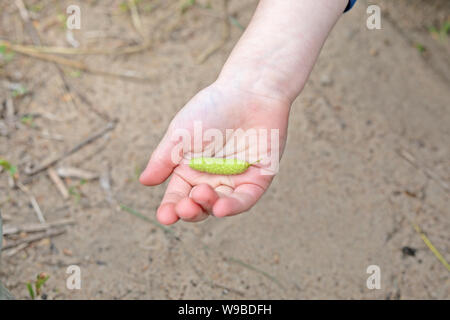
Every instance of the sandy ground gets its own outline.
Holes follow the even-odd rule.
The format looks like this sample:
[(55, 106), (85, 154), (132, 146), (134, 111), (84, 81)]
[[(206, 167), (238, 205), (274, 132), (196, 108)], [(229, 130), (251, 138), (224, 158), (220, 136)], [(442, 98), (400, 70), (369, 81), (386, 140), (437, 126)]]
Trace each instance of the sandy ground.
[[(155, 41), (151, 49), (136, 54), (113, 56), (102, 55), (65, 57), (86, 62), (93, 69), (150, 78), (144, 82), (80, 72), (61, 66), (63, 77), (55, 65), (18, 54), (0, 69), (4, 83), (21, 83), (29, 90), (27, 95), (13, 98), (15, 110), (14, 123), (0, 135), (0, 155), (18, 166), (19, 178), (35, 196), (48, 222), (70, 217), (76, 221), (63, 235), (36, 242), (13, 255), (3, 252), (0, 279), (17, 298), (29, 298), (25, 283), (43, 271), (51, 276), (43, 290), (47, 299), (316, 299), (450, 299), (450, 274), (424, 243), (411, 223), (419, 225), (443, 256), (450, 260), (450, 89), (450, 60), (448, 39), (440, 39), (427, 29), (449, 20), (449, 1), (397, 1), (382, 5), (382, 29), (369, 31), (365, 25), (367, 2), (361, 1), (338, 22), (323, 50), (308, 84), (292, 108), (287, 145), (279, 173), (263, 198), (249, 213), (226, 219), (211, 218), (199, 224), (178, 223), (165, 232), (158, 227), (120, 209), (121, 203), (152, 219), (166, 186), (146, 188), (138, 184), (137, 177), (175, 112), (199, 90), (213, 81), (242, 31), (233, 24), (230, 40), (202, 64), (196, 62), (198, 56), (210, 46), (220, 42), (223, 28), (219, 1), (211, 1), (212, 9), (192, 8), (179, 18), (178, 1), (141, 1), (138, 6), (145, 38)], [(87, 1), (82, 4), (82, 29), (73, 33), (83, 47), (103, 49), (137, 44), (143, 41), (120, 1)], [(73, 166), (98, 173), (111, 180), (111, 198), (96, 179), (83, 183), (76, 179), (64, 180), (72, 194), (64, 201), (45, 171), (29, 178), (24, 171), (67, 149), (103, 128), (113, 118), (120, 120), (114, 130), (58, 163), (56, 167)], [(67, 46), (64, 29), (55, 17), (76, 1), (25, 1), (29, 5), (44, 3), (43, 8), (34, 9), (35, 27), (45, 45)], [(0, 173), (0, 209), (8, 226), (38, 221), (27, 196), (19, 190), (10, 188), (7, 173)], [(14, 4), (1, 4), (0, 37), (18, 43), (32, 43)], [(247, 25), (257, 1), (231, 1), (230, 12), (242, 26)], [(73, 264), (81, 266), (82, 289), (71, 291), (66, 288), (66, 267)], [(381, 272), (381, 290), (369, 290), (366, 286), (368, 265), (379, 265)], [(3, 83), (0, 89), (2, 105), (12, 94)], [(24, 115), (33, 115), (31, 122), (24, 121)], [(417, 49), (418, 43), (426, 48), (423, 53)], [(415, 255), (408, 255), (406, 247), (413, 249)], [(3, 114), (0, 125), (8, 126)], [(5, 245), (14, 240), (5, 237)]]

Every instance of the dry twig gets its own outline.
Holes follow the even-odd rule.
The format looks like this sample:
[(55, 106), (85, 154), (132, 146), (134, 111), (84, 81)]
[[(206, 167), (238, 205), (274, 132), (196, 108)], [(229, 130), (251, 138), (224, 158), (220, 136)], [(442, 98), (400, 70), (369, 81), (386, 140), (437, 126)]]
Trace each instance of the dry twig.
[(3, 228), (3, 235), (6, 236), (16, 234), (23, 232), (29, 233), (46, 231), (53, 228), (69, 225), (73, 224), (76, 222), (72, 219), (65, 219), (61, 220), (48, 223), (42, 224), (27, 224), (19, 226), (8, 225), (4, 225)]
[(35, 168), (30, 170), (25, 170), (26, 175), (34, 175), (52, 166), (61, 160), (69, 156), (83, 148), (85, 146), (93, 142), (115, 128), (117, 121), (114, 121), (107, 124), (107, 126), (100, 131), (94, 134), (89, 137), (63, 153), (47, 160), (43, 163)]
[(15, 255), (19, 252), (23, 250), (27, 247), (28, 247), (29, 243), (23, 243), (14, 248), (11, 248), (5, 252), (5, 256), (7, 257), (11, 257)]
[(50, 168), (47, 169), (48, 176), (49, 176), (51, 180), (55, 185), (65, 201), (67, 199), (69, 198), (69, 193), (64, 183), (57, 173), (54, 169), (50, 167)]
[(28, 237), (28, 238), (18, 240), (8, 243), (4, 246), (2, 250), (5, 250), (16, 247), (23, 244), (28, 244), (41, 240), (41, 239), (54, 237), (62, 234), (66, 232), (68, 230), (62, 229), (58, 229), (60, 230), (48, 230), (47, 232)]
[(26, 31), (30, 36), (32, 40), (33, 44), (40, 45), (40, 41), (39, 36), (31, 21), (29, 13), (24, 4), (22, 0), (15, 0), (15, 3), (19, 11), (21, 17), (24, 23)]
[(66, 178), (73, 178), (85, 180), (93, 180), (99, 178), (99, 174), (89, 171), (73, 167), (61, 167), (56, 170), (56, 172), (59, 177)]
[(33, 208), (40, 223), (44, 223), (46, 222), (44, 216), (36, 199), (29, 189), (23, 185), (20, 181), (15, 181), (18, 188), (28, 196), (31, 204)]
[(49, 62), (56, 63), (57, 65), (61, 65), (73, 68), (89, 73), (104, 76), (120, 78), (131, 80), (140, 81), (147, 81), (151, 78), (137, 76), (131, 73), (115, 73), (107, 71), (99, 70), (90, 67), (83, 62), (70, 59), (45, 53), (40, 52), (39, 50), (35, 50), (36, 47), (14, 45), (8, 42), (4, 41), (0, 41), (0, 45), (3, 45), (9, 49), (18, 53)]
[(0, 40), (0, 45), (4, 46), (9, 49), (23, 54), (32, 53), (50, 54), (73, 55), (122, 55), (138, 53), (146, 50), (150, 48), (152, 44), (152, 41), (147, 41), (140, 44), (119, 48), (106, 49), (90, 48), (92, 49), (84, 48), (57, 47), (47, 46), (26, 45), (14, 44), (5, 40)]
[(134, 28), (135, 28), (139, 35), (143, 38), (145, 38), (144, 34), (141, 20), (139, 14), (138, 9), (136, 5), (135, 0), (128, 0), (128, 6), (130, 10), (132, 20)]

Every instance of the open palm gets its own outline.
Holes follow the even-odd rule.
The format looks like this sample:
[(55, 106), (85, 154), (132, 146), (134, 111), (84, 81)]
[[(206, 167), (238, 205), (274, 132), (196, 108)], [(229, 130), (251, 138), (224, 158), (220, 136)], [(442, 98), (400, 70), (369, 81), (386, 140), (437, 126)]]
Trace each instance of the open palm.
[[(249, 129), (261, 130), (265, 128), (270, 139), (270, 129), (279, 129), (279, 138), (277, 154), (281, 155), (285, 144), (289, 109), (289, 103), (243, 91), (237, 88), (224, 87), (214, 84), (199, 92), (173, 119), (164, 137), (152, 155), (147, 167), (141, 175), (140, 182), (145, 185), (150, 186), (161, 184), (172, 174), (164, 196), (157, 213), (157, 219), (164, 224), (173, 224), (179, 219), (193, 222), (200, 221), (212, 214), (217, 217), (231, 216), (249, 210), (259, 199), (268, 188), (275, 174), (262, 174), (260, 169), (264, 166), (264, 161), (256, 163), (243, 173), (238, 175), (217, 175), (195, 171), (189, 167), (187, 159), (208, 154), (220, 152), (220, 157), (233, 158), (236, 154), (247, 155), (261, 153), (257, 146), (248, 142), (248, 136), (227, 136), (227, 130), (241, 130), (247, 133)], [(202, 130), (213, 129), (222, 133), (224, 137), (219, 146), (217, 141), (205, 142), (199, 145), (192, 143), (179, 154), (183, 159), (174, 162), (172, 157), (174, 149), (179, 142), (176, 138), (178, 132), (182, 130), (194, 136), (194, 125), (201, 121)], [(272, 146), (269, 141), (264, 154), (270, 155)], [(236, 148), (228, 149), (231, 139), (234, 139)]]

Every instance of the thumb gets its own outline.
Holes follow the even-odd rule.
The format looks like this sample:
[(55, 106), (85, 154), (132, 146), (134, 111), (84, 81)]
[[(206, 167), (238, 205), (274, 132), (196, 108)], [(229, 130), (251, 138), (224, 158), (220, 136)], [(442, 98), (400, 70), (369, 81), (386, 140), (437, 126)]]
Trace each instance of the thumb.
[[(175, 147), (177, 142), (170, 139), (167, 133), (166, 134), (161, 141), (158, 146), (153, 153), (146, 167), (140, 176), (139, 180), (141, 184), (148, 186), (152, 186), (160, 184), (166, 180), (171, 174), (176, 166), (178, 165), (179, 161), (176, 163), (172, 161), (172, 152)], [(181, 154), (179, 159), (181, 162)]]

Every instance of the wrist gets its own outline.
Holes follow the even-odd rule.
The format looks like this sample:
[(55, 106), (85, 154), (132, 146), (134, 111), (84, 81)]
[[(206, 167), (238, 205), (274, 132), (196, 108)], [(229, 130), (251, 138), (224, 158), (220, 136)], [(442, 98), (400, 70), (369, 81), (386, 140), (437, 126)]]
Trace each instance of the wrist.
[(227, 62), (220, 73), (216, 81), (217, 85), (226, 85), (235, 89), (251, 94), (271, 99), (286, 105), (290, 106), (300, 92), (303, 87), (303, 83), (299, 86), (297, 80), (296, 87), (293, 86), (293, 81), (291, 81), (274, 65), (261, 61), (256, 61), (253, 59), (240, 59), (241, 61)]
[(329, 32), (344, 10), (348, 0), (330, 1), (320, 0), (294, 1), (296, 0), (277, 1), (261, 0), (251, 22), (230, 55), (219, 76), (218, 82), (230, 83), (237, 88), (283, 101), (287, 101), (290, 105), (303, 88), (324, 42)]

